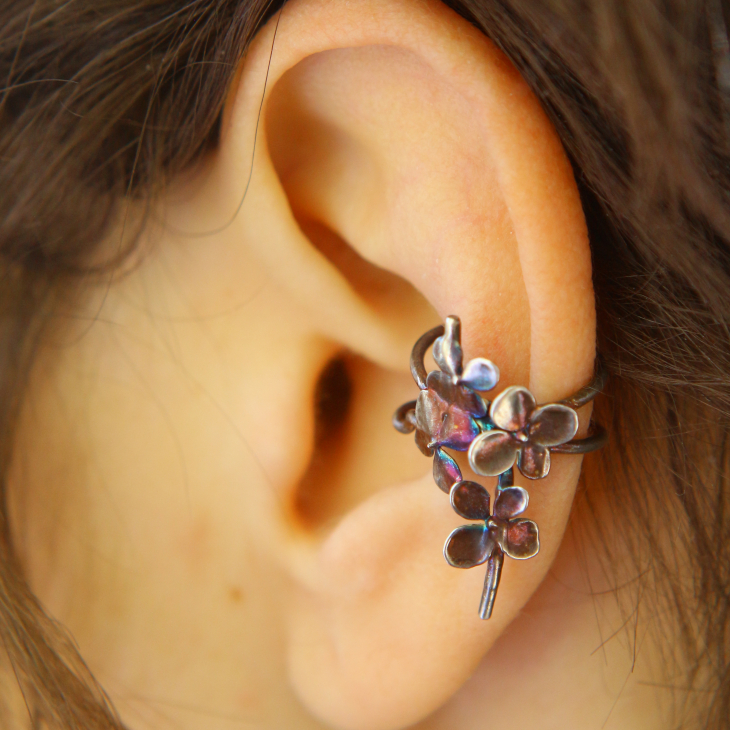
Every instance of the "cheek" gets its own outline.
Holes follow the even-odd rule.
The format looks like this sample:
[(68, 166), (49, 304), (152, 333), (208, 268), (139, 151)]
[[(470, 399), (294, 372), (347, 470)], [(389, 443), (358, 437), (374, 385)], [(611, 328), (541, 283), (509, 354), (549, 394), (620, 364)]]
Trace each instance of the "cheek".
[[(253, 299), (243, 288), (238, 295), (248, 306), (222, 308), (220, 283), (232, 275), (227, 271), (180, 278), (170, 287), (153, 260), (107, 293), (102, 311), (95, 301), (88, 306), (97, 321), (84, 332), (59, 335), (37, 361), (20, 420), (9, 491), (13, 538), (32, 587), (50, 613), (69, 627), (94, 671), (112, 672), (134, 684), (139, 666), (173, 684), (185, 665), (179, 654), (221, 657), (210, 664), (212, 678), (219, 662), (237, 662), (237, 675), (247, 676), (250, 626), (259, 626), (262, 642), (275, 641), (276, 605), (271, 596), (277, 573), (259, 542), (262, 493), (281, 503), (288, 498), (284, 486), (305, 468), (310, 456), (312, 421), (307, 395), (332, 347), (303, 331), (296, 316), (276, 292)], [(198, 313), (181, 304), (181, 280), (187, 287)], [(250, 687), (262, 683), (250, 666)], [(289, 358), (281, 349), (294, 348), (297, 354)]]

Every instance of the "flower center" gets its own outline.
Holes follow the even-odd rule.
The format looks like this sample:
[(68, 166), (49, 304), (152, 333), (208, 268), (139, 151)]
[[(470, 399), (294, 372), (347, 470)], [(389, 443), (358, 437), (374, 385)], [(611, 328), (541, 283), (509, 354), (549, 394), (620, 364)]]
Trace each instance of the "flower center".
[(487, 526), (493, 537), (499, 544), (504, 538), (508, 525), (504, 520), (491, 516), (487, 521)]

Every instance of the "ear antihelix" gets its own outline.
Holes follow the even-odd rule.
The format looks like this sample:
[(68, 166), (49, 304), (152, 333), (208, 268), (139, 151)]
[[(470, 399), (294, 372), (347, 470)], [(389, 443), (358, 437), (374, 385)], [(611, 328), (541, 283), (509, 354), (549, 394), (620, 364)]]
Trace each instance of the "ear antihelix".
[[(447, 537), (443, 554), (452, 567), (471, 568), (487, 562), (488, 566), (479, 608), (479, 618), (490, 619), (494, 607), (504, 555), (520, 560), (534, 557), (539, 551), (539, 532), (536, 522), (518, 517), (528, 506), (527, 490), (513, 486), (515, 462), (521, 474), (531, 480), (546, 478), (550, 470), (551, 453), (584, 454), (600, 448), (607, 442), (606, 431), (592, 421), (588, 437), (575, 439), (579, 421), (576, 409), (592, 401), (604, 388), (606, 375), (599, 357), (593, 380), (577, 393), (560, 402), (538, 406), (530, 390), (519, 386), (510, 386), (490, 402), (478, 392), (490, 391), (496, 387), (499, 370), (488, 360), (471, 361), (464, 367), (461, 343), (461, 323), (457, 316), (449, 315), (445, 323), (425, 333), (415, 344), (411, 356), (411, 371), (421, 392), (416, 400), (397, 408), (393, 423), (400, 433), (415, 431), (417, 444), (426, 444), (434, 459), (434, 479), (439, 488), (450, 493), (451, 506), (461, 517), (483, 523), (458, 527)], [(498, 478), (492, 514), (489, 509), (489, 495), (482, 485), (461, 479), (461, 470), (445, 448), (468, 452), (469, 465), (476, 474)], [(426, 374), (424, 356), (430, 344), (439, 370)], [(472, 379), (461, 377), (470, 372), (480, 373)]]

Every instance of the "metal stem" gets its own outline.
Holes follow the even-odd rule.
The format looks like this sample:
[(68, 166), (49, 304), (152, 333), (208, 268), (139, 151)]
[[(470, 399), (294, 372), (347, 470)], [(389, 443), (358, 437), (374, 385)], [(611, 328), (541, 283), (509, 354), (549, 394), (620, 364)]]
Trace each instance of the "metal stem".
[(502, 567), (504, 559), (504, 554), (500, 547), (496, 547), (487, 563), (487, 572), (485, 578), (484, 586), (479, 609), (479, 615), (480, 619), (485, 620), (491, 617), (496, 596), (500, 580)]
[(415, 416), (415, 410), (417, 401), (413, 400), (405, 403), (396, 410), (392, 420), (394, 426), (400, 433), (407, 434), (412, 432), (416, 429)]
[(427, 332), (419, 338), (412, 349), (410, 365), (412, 375), (418, 386), (422, 390), (426, 389), (427, 372), (424, 363), (424, 357), (429, 347), (434, 343), (436, 339), (444, 334), (445, 329), (443, 325), (440, 325)]
[(514, 466), (506, 471), (499, 475), (497, 487), (497, 495), (502, 489), (514, 486)]

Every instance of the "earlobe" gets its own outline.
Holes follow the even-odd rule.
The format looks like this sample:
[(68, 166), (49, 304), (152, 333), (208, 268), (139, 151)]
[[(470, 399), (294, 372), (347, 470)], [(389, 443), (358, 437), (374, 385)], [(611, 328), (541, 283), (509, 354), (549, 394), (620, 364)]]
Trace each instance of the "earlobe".
[[(241, 176), (250, 158), (267, 67), (271, 59), (251, 183), (243, 206), (225, 233), (231, 245), (246, 245), (307, 334), (300, 341), (324, 343), (322, 361), (340, 351), (371, 365), (353, 370), (353, 389), (367, 394), (367, 408), (349, 411), (347, 428), (360, 438), (342, 438), (338, 460), (353, 465), (375, 427), (362, 413), (396, 408), (399, 397), (388, 403), (378, 379), (384, 372), (406, 383), (409, 351), (416, 337), (450, 313), (461, 315), (466, 361), (485, 356), (499, 365), (502, 386), (528, 385), (541, 403), (566, 397), (591, 379), (595, 342), (589, 250), (581, 207), (571, 169), (553, 129), (529, 89), (502, 54), (466, 22), (440, 3), (411, 0), (340, 3), (335, 0), (294, 0), (262, 32), (250, 50), (228, 108), (212, 177), (218, 190), (217, 209), (235, 209), (245, 186)], [(502, 631), (521, 611), (546, 574), (561, 543), (580, 469), (580, 457), (564, 457), (532, 492), (526, 516), (540, 523), (541, 555), (504, 572), (498, 608), (489, 623), (479, 622), (474, 603), (484, 576), (450, 569), (442, 554), (445, 538), (462, 523), (432, 481), (430, 461), (424, 460), (420, 478), (402, 481), (390, 466), (399, 458), (410, 460), (411, 439), (406, 439), (384, 460), (373, 446), (370, 458), (357, 461), (357, 476), (383, 488), (353, 493), (353, 470), (343, 469), (320, 498), (332, 499), (333, 491), (347, 508), (331, 531), (296, 522), (291, 509), (305, 472), (316, 483), (316, 468), (297, 457), (259, 521), (287, 546), (264, 543), (292, 578), (292, 598), (287, 603), (289, 669), (293, 686), (311, 711), (335, 727), (374, 730), (404, 727), (432, 712), (460, 687)], [(304, 356), (293, 342), (287, 355), (293, 363)], [(290, 456), (284, 448), (271, 459), (285, 463)], [(270, 58), (275, 23), (279, 22), (274, 51)]]

